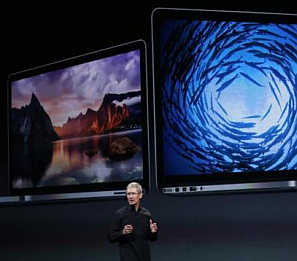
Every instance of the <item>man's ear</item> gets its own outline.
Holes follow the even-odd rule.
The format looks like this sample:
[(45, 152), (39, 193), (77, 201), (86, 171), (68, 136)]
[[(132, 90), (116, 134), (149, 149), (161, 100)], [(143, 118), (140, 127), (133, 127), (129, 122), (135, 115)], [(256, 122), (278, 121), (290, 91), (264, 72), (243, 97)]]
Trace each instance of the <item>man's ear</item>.
[(143, 193), (140, 193), (140, 199), (142, 199), (143, 195)]

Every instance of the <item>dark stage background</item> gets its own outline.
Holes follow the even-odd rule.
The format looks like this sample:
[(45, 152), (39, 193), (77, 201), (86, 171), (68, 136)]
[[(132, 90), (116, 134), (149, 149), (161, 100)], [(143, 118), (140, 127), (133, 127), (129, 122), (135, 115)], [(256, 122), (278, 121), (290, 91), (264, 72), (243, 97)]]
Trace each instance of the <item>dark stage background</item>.
[[(152, 244), (152, 259), (158, 261), (169, 260), (173, 261), (182, 260), (261, 261), (265, 260), (274, 261), (297, 261), (297, 210), (296, 206), (297, 196), (295, 192), (228, 194), (209, 195), (185, 197), (173, 197), (162, 195), (156, 190), (153, 163), (151, 179), (153, 185), (152, 190), (143, 200), (143, 204), (150, 209), (159, 223), (160, 231), (159, 240)], [(3, 11), (8, 14), (2, 18), (2, 46), (1, 73), (1, 149), (0, 192), (2, 196), (8, 195), (7, 185), (7, 127), (6, 80), (8, 74), (30, 68), (141, 38), (147, 42), (148, 52), (149, 93), (152, 94), (150, 40), (150, 15), (154, 7), (180, 7), (261, 11), (292, 12), (297, 13), (293, 8), (273, 7), (258, 9), (246, 6), (217, 6), (181, 3), (173, 6), (163, 2), (145, 4), (140, 1), (132, 4), (119, 5), (115, 3), (104, 6), (89, 4), (64, 6), (44, 3), (34, 7), (12, 3)], [(117, 246), (108, 243), (106, 236), (112, 213), (127, 202), (124, 199), (81, 201), (25, 205), (0, 205), (0, 259), (4, 261), (9, 260), (37, 261), (44, 260), (66, 261), (94, 260), (109, 261), (118, 260)], [(153, 148), (152, 139), (149, 145)]]

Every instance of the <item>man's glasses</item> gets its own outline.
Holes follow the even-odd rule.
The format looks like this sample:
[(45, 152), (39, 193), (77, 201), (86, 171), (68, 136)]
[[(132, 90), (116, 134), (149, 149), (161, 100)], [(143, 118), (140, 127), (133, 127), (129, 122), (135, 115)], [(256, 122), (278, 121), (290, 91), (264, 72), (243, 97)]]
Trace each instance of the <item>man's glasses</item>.
[(137, 192), (129, 192), (125, 194), (128, 196), (134, 196), (141, 193)]

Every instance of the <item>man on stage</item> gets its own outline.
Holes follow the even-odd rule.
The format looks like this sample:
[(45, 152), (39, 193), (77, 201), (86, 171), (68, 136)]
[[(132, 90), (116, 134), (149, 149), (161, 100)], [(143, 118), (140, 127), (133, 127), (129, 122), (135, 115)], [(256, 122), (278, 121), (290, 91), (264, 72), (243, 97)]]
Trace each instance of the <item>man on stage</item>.
[(120, 251), (120, 261), (151, 261), (149, 241), (154, 241), (157, 239), (158, 231), (157, 223), (153, 221), (151, 214), (148, 210), (141, 206), (140, 202), (143, 195), (141, 184), (132, 181), (127, 187), (126, 193), (128, 202), (128, 205), (125, 206), (116, 211), (115, 215), (115, 219), (111, 226), (109, 237), (110, 242), (118, 242)]

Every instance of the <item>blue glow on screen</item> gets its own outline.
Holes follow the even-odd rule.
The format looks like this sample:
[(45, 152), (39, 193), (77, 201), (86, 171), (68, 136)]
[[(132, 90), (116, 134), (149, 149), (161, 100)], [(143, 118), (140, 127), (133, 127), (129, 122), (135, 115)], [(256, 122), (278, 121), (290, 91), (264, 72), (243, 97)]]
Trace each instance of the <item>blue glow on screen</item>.
[(297, 169), (297, 116), (297, 24), (269, 24), (249, 22), (189, 21), (183, 20), (172, 20), (164, 24), (160, 32), (160, 48), (162, 99), (164, 169), (165, 175), (183, 175), (264, 171), (291, 170)]

